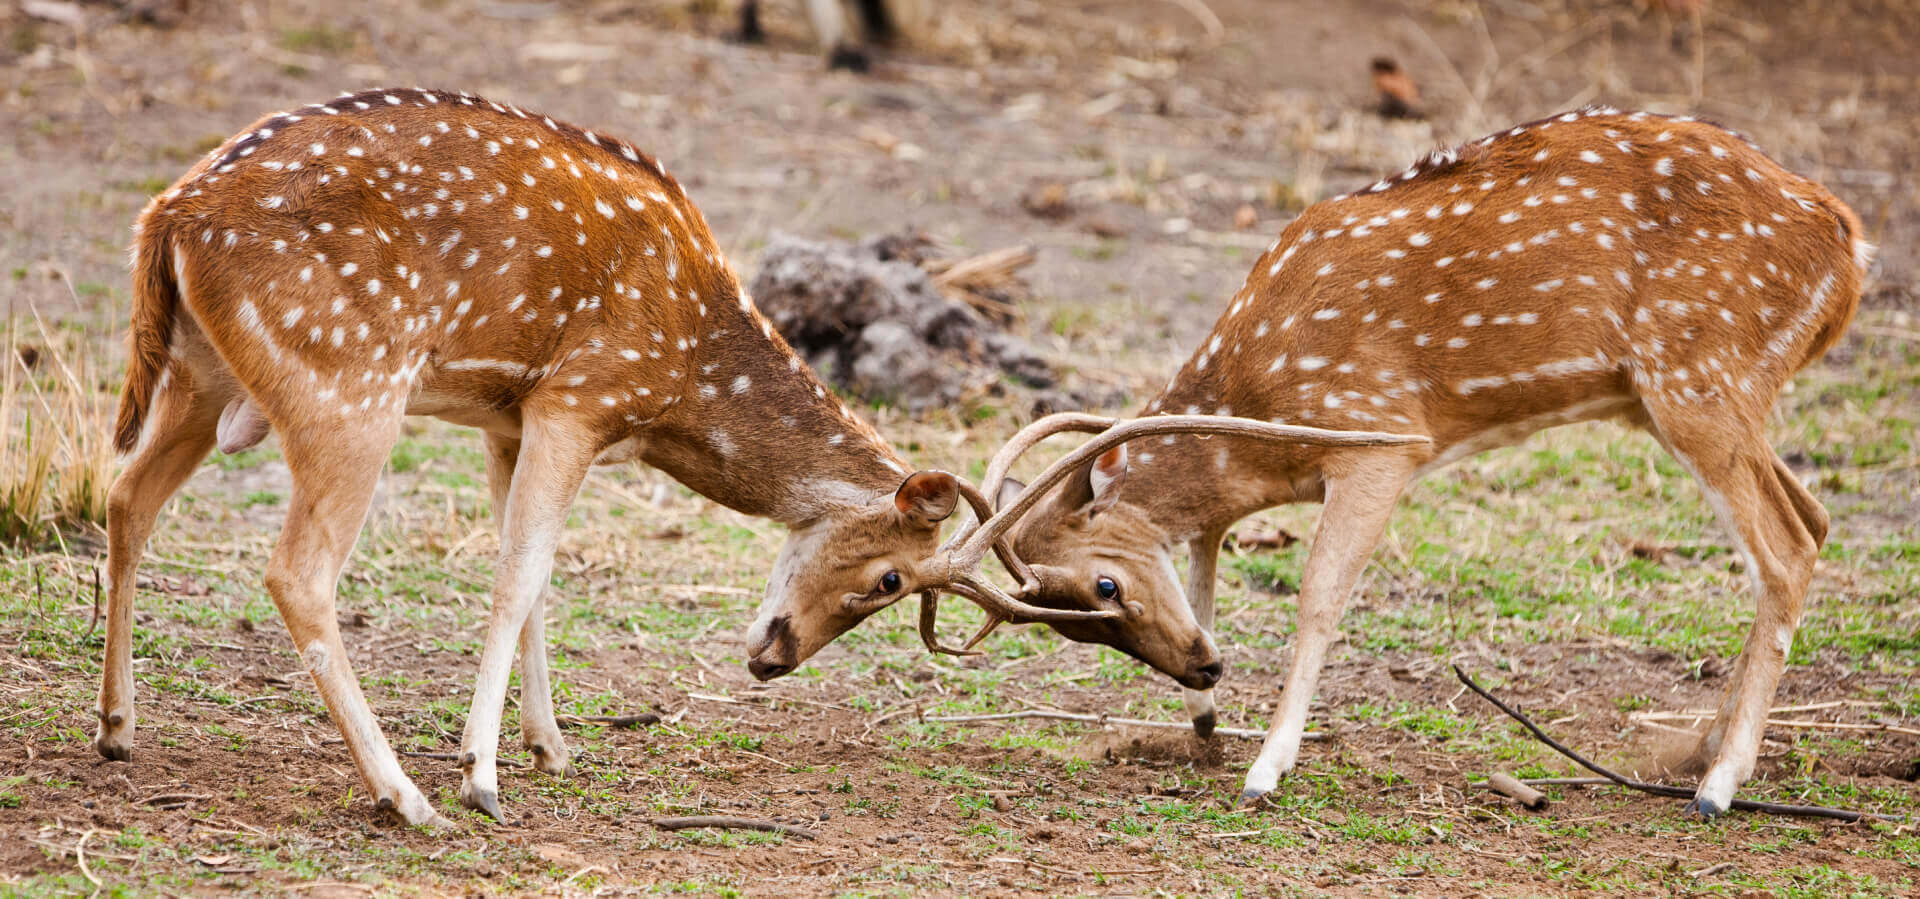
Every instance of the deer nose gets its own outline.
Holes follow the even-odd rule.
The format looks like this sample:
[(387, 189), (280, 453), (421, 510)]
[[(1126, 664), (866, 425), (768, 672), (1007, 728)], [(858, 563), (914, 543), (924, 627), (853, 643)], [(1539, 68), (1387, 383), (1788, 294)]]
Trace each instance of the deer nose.
[(1210, 689), (1220, 680), (1224, 672), (1223, 658), (1204, 633), (1194, 641), (1189, 651), (1190, 664), (1189, 671), (1189, 683), (1183, 684), (1194, 689)]
[(758, 644), (750, 648), (748, 666), (749, 672), (758, 680), (765, 681), (790, 673), (797, 667), (798, 661), (795, 657), (790, 615), (781, 615), (772, 620)]
[(764, 681), (770, 680), (787, 674), (794, 670), (795, 665), (770, 661), (757, 657), (750, 660), (748, 664), (749, 671), (757, 680)]

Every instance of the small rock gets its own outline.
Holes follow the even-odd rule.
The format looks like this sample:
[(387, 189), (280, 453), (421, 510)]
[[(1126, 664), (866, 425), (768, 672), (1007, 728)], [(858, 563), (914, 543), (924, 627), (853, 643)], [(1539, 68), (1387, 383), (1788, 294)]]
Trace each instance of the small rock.
[(1021, 206), (1030, 214), (1043, 219), (1058, 220), (1067, 217), (1071, 212), (1066, 185), (1058, 182), (1046, 182), (1032, 188), (1021, 197)]

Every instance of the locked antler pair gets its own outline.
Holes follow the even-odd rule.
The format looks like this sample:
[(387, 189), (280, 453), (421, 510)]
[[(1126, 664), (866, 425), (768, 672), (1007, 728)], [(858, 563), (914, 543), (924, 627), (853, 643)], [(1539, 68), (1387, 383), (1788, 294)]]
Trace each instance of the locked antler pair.
[[(1013, 552), (1004, 537), (1058, 482), (1107, 451), (1139, 438), (1180, 434), (1248, 437), (1300, 444), (1336, 447), (1400, 445), (1427, 442), (1426, 437), (1376, 432), (1340, 431), (1225, 416), (1199, 415), (1164, 415), (1123, 420), (1079, 413), (1060, 413), (1041, 418), (1022, 429), (998, 451), (988, 465), (983, 491), (961, 480), (961, 493), (975, 512), (974, 520), (946, 542), (941, 551), (947, 570), (946, 583), (922, 592), (918, 631), (930, 652), (953, 655), (978, 655), (973, 647), (1000, 625), (1119, 618), (1122, 609), (1067, 610), (1038, 607), (1026, 601), (1038, 594), (1040, 584), (1030, 567)], [(997, 495), (1013, 463), (1028, 450), (1053, 435), (1070, 431), (1097, 435), (1051, 465), (1002, 509), (995, 511), (987, 497)], [(939, 591), (960, 595), (980, 606), (989, 616), (981, 628), (959, 649), (940, 644), (935, 631)], [(978, 574), (975, 570), (990, 548), (1019, 584), (1011, 595)]]

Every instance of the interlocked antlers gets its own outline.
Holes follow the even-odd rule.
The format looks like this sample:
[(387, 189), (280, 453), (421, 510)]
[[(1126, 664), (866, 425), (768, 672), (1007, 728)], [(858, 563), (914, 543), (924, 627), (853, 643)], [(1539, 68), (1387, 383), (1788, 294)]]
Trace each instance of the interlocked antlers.
[[(1029, 567), (1014, 554), (1004, 539), (1008, 531), (1058, 482), (1107, 451), (1139, 438), (1180, 434), (1248, 437), (1307, 445), (1338, 447), (1402, 445), (1431, 442), (1425, 436), (1323, 429), (1224, 416), (1202, 415), (1165, 415), (1123, 420), (1078, 413), (1059, 413), (1034, 421), (1011, 438), (990, 461), (985, 478), (985, 494), (962, 480), (962, 494), (975, 511), (975, 521), (950, 539), (942, 550), (949, 577), (940, 588), (975, 602), (989, 614), (986, 623), (958, 650), (939, 643), (935, 631), (938, 589), (922, 591), (919, 632), (929, 651), (953, 655), (976, 655), (972, 648), (1002, 623), (1029, 623), (1114, 618), (1122, 614), (1121, 608), (1085, 611), (1040, 608), (1023, 600), (1038, 591), (1038, 581)], [(1014, 462), (1028, 450), (1052, 435), (1069, 431), (1098, 435), (1049, 466), (1004, 509), (993, 511), (986, 496), (996, 494)], [(973, 571), (990, 547), (1019, 583), (1014, 595), (1007, 594)]]

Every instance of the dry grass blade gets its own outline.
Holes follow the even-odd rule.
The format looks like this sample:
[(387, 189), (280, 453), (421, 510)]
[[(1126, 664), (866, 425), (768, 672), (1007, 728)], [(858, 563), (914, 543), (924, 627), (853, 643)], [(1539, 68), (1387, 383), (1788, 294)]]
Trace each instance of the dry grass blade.
[(35, 543), (57, 538), (59, 528), (103, 524), (114, 455), (107, 439), (113, 397), (90, 386), (98, 381), (87, 353), (72, 351), (75, 338), (54, 333), (35, 309), (30, 309), (41, 346), (34, 354), (37, 368), (51, 372), (43, 376), (29, 366), (18, 339), (18, 319), (8, 311), (4, 375), (0, 377), (0, 424), (12, 430), (18, 422), (21, 439), (8, 441), (0, 451), (0, 541)]
[(922, 267), (930, 274), (935, 285), (951, 298), (969, 305), (990, 319), (1003, 324), (1017, 323), (1024, 315), (1015, 301), (1026, 298), (1027, 286), (1015, 273), (1036, 261), (1037, 256), (1032, 246), (1016, 245), (957, 260), (931, 259), (922, 262)]

